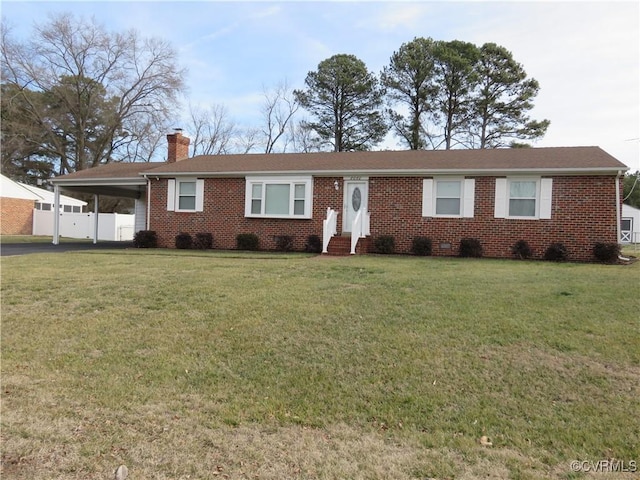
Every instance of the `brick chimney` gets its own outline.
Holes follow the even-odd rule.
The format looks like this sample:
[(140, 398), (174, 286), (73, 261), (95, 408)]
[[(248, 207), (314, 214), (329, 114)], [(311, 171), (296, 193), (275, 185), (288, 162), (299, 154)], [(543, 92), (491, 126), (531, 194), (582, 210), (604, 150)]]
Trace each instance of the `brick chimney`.
[(175, 133), (171, 134), (167, 134), (168, 148), (168, 155), (167, 159), (170, 164), (185, 159), (189, 157), (189, 149), (190, 139), (182, 135), (181, 129), (175, 129)]

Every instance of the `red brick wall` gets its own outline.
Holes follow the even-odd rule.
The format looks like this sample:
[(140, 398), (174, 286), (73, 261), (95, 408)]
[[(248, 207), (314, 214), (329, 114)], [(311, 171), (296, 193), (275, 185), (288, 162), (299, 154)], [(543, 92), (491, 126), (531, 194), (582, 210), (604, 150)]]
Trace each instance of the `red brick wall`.
[[(554, 177), (553, 183), (552, 220), (518, 220), (494, 218), (495, 177), (475, 177), (475, 207), (474, 218), (422, 218), (422, 177), (369, 177), (369, 209), (371, 216), (371, 236), (394, 235), (397, 253), (409, 253), (413, 237), (424, 236), (433, 239), (433, 255), (456, 255), (461, 239), (467, 237), (478, 238), (483, 246), (485, 256), (512, 258), (511, 247), (520, 239), (526, 240), (532, 248), (536, 257), (540, 259), (551, 242), (563, 242), (572, 260), (590, 260), (595, 242), (617, 242), (614, 176), (583, 176), (579, 177)], [(255, 233), (260, 237), (262, 250), (275, 249), (275, 236), (286, 235), (294, 236), (294, 249), (303, 250), (308, 236), (314, 234), (322, 237), (322, 224), (328, 205), (339, 212), (338, 234), (342, 224), (342, 177), (314, 178), (312, 219), (261, 219), (244, 217), (245, 178), (209, 179), (205, 181), (204, 211), (195, 213), (171, 212), (166, 211), (167, 180), (152, 181), (150, 227), (157, 232), (161, 247), (174, 247), (177, 233), (186, 232), (193, 235), (203, 232), (213, 233), (215, 248), (235, 249), (237, 233)], [(451, 243), (451, 249), (439, 248), (442, 243)], [(335, 191), (334, 180), (339, 181), (340, 189)]]
[(276, 248), (275, 236), (288, 235), (293, 237), (295, 250), (304, 250), (309, 235), (317, 235), (322, 239), (322, 222), (326, 216), (326, 207), (330, 206), (341, 210), (342, 190), (336, 191), (333, 182), (342, 178), (315, 178), (313, 188), (313, 206), (312, 219), (274, 219), (244, 218), (245, 200), (245, 178), (206, 179), (204, 189), (204, 212), (167, 212), (167, 180), (152, 181), (151, 190), (150, 229), (157, 231), (159, 247), (175, 247), (175, 235), (183, 231), (194, 236), (198, 233), (212, 233), (214, 241), (214, 248), (231, 249), (236, 248), (236, 235), (240, 233), (256, 233), (260, 238), (260, 249), (271, 250)]
[(33, 200), (10, 198), (4, 197), (0, 199), (0, 211), (1, 215), (0, 219), (1, 235), (31, 235), (33, 231), (33, 211), (35, 202)]
[[(477, 238), (483, 246), (485, 256), (512, 258), (511, 248), (520, 239), (526, 240), (533, 250), (535, 258), (541, 258), (549, 245), (554, 242), (562, 242), (567, 247), (571, 260), (591, 260), (593, 245), (598, 242), (617, 242), (615, 195), (615, 176), (584, 176), (580, 177), (553, 177), (552, 218), (548, 220), (521, 220), (494, 218), (495, 177), (475, 177), (475, 205), (474, 218), (425, 218), (421, 216), (422, 194), (422, 179), (411, 177), (387, 178), (370, 178), (369, 209), (371, 216), (371, 234), (374, 238), (379, 235), (394, 235), (396, 243), (396, 250), (401, 253), (409, 253), (412, 239), (417, 236), (426, 236), (433, 240), (434, 255), (456, 255), (461, 239), (467, 237)], [(440, 249), (442, 243), (451, 243), (451, 249)]]

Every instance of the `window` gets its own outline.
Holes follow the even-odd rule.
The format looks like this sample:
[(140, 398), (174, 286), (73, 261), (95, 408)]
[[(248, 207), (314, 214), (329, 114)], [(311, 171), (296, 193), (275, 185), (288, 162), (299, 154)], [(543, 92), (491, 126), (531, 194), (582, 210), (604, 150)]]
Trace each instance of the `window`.
[(552, 178), (526, 177), (528, 178), (497, 178), (495, 190), (495, 218), (530, 219), (551, 219), (552, 185)]
[(462, 178), (440, 178), (438, 179), (423, 179), (423, 209), (422, 214), (426, 217), (474, 217), (475, 189), (475, 180)]
[(435, 183), (435, 195), (436, 199), (435, 204), (435, 215), (444, 215), (459, 216), (461, 208), (461, 196), (462, 190), (461, 185), (462, 181), (438, 180)]
[(536, 213), (537, 181), (524, 180), (509, 181), (509, 207), (508, 216), (513, 217), (535, 217)]
[(195, 210), (196, 200), (196, 181), (181, 181), (177, 182), (178, 188), (178, 210)]
[(246, 196), (245, 215), (249, 217), (294, 218), (311, 218), (311, 199), (312, 181), (311, 177), (275, 177), (271, 178), (247, 177), (246, 182)]
[(167, 210), (181, 212), (192, 212), (203, 211), (204, 193), (204, 179), (169, 179), (167, 191)]

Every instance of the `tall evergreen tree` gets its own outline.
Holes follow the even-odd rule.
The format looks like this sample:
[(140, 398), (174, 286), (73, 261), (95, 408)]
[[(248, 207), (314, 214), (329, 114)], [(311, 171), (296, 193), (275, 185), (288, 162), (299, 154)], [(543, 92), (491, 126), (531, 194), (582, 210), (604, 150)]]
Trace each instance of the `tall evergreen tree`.
[(309, 72), (305, 80), (306, 90), (297, 90), (293, 93), (300, 105), (311, 113), (316, 119), (306, 123), (307, 128), (313, 130), (326, 145), (330, 145), (333, 151), (348, 151), (369, 150), (383, 139), (388, 129), (380, 111), (383, 101), (383, 91), (374, 75), (370, 73), (363, 62), (353, 55), (339, 54), (320, 62), (316, 71)]
[(435, 42), (430, 38), (415, 38), (410, 42), (404, 44), (391, 57), (389, 66), (385, 67), (380, 78), (387, 91), (387, 97), (394, 103), (398, 103), (409, 111), (406, 116), (391, 109), (388, 111), (394, 131), (411, 150), (416, 150), (426, 148), (427, 140), (425, 136), (423, 123), (426, 115), (432, 110), (434, 98), (436, 91), (433, 81), (435, 72), (434, 55), (434, 48)]
[(481, 148), (493, 148), (506, 146), (517, 140), (530, 140), (543, 137), (550, 123), (549, 120), (536, 121), (529, 118), (527, 114), (533, 107), (533, 101), (539, 90), (539, 84), (535, 79), (529, 78), (521, 64), (517, 63), (510, 52), (506, 49), (493, 43), (486, 43), (480, 49), (480, 57), (475, 69), (478, 81), (478, 85), (473, 101), (472, 129), (471, 130), (473, 146)]
[(435, 63), (435, 81), (437, 90), (433, 114), (436, 122), (441, 128), (440, 143), (447, 150), (459, 144), (463, 144), (465, 135), (469, 128), (472, 105), (472, 93), (477, 83), (477, 73), (475, 69), (479, 56), (478, 48), (472, 43), (455, 40), (449, 42), (437, 41), (434, 49)]

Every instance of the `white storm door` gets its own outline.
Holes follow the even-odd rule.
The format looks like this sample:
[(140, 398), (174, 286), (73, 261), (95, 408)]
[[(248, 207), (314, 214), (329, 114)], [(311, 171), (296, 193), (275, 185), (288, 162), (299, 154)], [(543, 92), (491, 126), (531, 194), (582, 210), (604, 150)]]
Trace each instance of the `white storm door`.
[(345, 180), (344, 185), (343, 227), (343, 232), (350, 233), (352, 230), (352, 226), (355, 218), (359, 211), (363, 211), (363, 215), (368, 212), (368, 181), (364, 180)]

